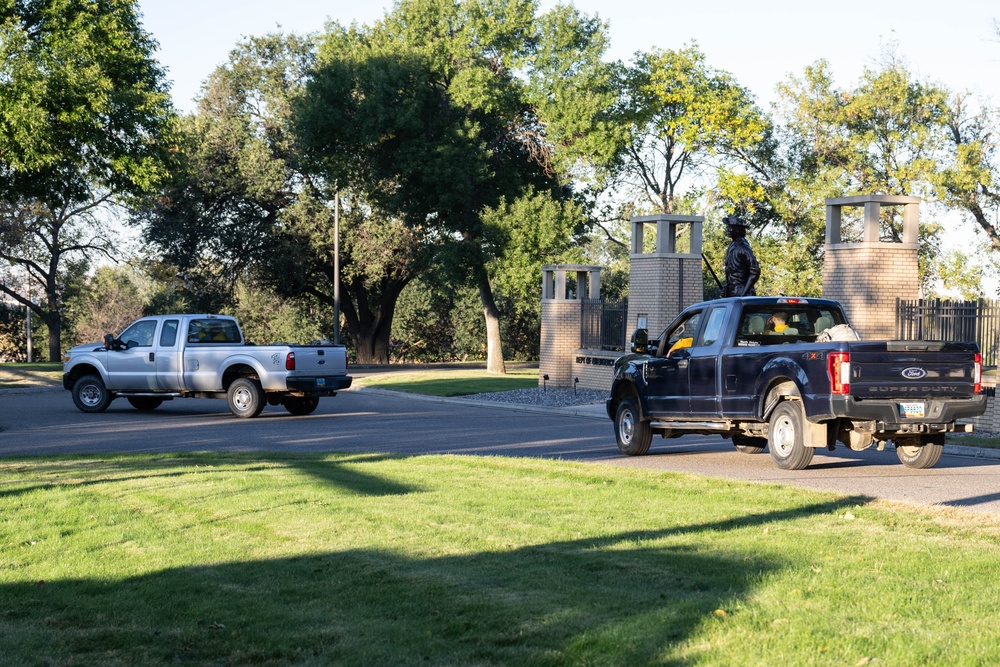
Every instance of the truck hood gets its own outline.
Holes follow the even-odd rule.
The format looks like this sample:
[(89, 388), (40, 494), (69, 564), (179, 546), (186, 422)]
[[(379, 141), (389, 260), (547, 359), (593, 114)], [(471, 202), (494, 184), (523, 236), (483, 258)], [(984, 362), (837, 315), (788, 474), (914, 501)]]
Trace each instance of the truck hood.
[(90, 343), (78, 345), (70, 349), (66, 354), (71, 355), (80, 354), (90, 352), (101, 352), (105, 351), (104, 342), (96, 342), (94, 343)]

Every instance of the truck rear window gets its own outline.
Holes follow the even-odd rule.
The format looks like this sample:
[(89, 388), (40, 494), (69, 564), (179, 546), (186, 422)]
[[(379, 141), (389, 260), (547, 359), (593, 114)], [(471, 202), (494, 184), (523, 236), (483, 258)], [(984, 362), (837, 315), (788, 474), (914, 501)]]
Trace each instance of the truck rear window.
[(774, 304), (776, 305), (748, 307), (743, 313), (735, 344), (739, 346), (751, 346), (785, 344), (792, 342), (814, 342), (818, 334), (834, 326), (846, 323), (840, 310), (812, 304)]
[(238, 326), (234, 320), (214, 319), (195, 319), (190, 321), (188, 329), (187, 342), (192, 343), (221, 344), (241, 344), (242, 340)]

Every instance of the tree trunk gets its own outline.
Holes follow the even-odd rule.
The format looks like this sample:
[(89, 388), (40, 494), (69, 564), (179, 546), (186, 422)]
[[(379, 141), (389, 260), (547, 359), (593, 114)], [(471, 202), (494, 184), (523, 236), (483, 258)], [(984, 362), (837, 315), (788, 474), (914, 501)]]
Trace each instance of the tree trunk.
[(48, 331), (48, 345), (49, 349), (48, 358), (49, 362), (61, 362), (61, 318), (59, 312), (48, 312), (43, 315), (43, 320), (47, 327)]
[(505, 374), (506, 370), (503, 356), (500, 326), (500, 315), (494, 299), (485, 266), (479, 265), (476, 269), (478, 286), (484, 313), (487, 335), (487, 372)]

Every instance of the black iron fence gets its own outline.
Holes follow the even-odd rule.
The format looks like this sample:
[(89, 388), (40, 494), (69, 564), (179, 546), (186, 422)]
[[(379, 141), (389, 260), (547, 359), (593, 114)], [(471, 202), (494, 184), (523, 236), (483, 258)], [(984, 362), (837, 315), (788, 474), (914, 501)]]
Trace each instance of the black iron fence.
[(937, 299), (897, 300), (896, 311), (896, 339), (905, 340), (976, 341), (982, 352), (984, 366), (996, 366), (1000, 333), (1000, 301), (979, 300), (975, 301), (958, 301)]
[(608, 301), (601, 299), (583, 299), (581, 306), (581, 348), (595, 350), (623, 351), (625, 349), (628, 300)]

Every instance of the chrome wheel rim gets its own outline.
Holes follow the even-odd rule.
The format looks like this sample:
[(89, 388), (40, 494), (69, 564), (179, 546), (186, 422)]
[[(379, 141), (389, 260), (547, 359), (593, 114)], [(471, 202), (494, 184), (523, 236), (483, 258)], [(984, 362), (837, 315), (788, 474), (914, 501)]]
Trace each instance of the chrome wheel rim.
[(630, 444), (634, 436), (635, 426), (633, 415), (629, 409), (623, 412), (619, 421), (619, 431), (622, 442), (626, 444)]
[(101, 403), (103, 393), (99, 387), (93, 384), (89, 384), (83, 387), (82, 387), (79, 393), (80, 401), (85, 405), (89, 407), (95, 407)]
[(795, 429), (790, 418), (783, 416), (776, 421), (773, 427), (774, 432), (772, 440), (773, 444), (780, 455), (785, 456), (791, 453), (794, 444), (795, 436)]
[(253, 401), (253, 397), (249, 389), (245, 387), (238, 387), (233, 395), (233, 402), (236, 408), (241, 411), (246, 411), (251, 408)]

